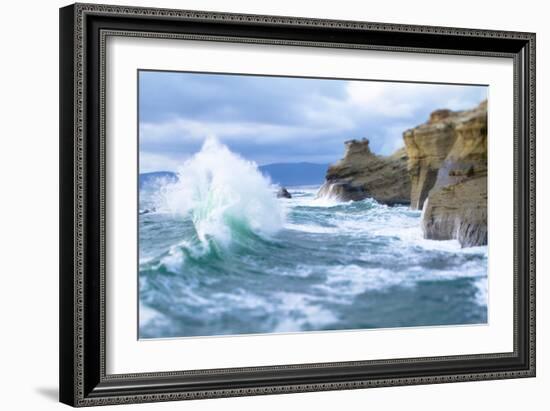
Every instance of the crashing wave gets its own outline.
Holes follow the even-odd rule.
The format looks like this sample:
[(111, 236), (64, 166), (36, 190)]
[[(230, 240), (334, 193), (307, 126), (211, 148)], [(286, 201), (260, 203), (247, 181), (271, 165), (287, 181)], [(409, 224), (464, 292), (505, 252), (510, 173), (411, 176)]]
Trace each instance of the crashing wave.
[(178, 180), (163, 187), (160, 192), (161, 207), (172, 213), (177, 214), (192, 221), (198, 239), (203, 246), (209, 247), (212, 241), (219, 246), (227, 246), (240, 236), (247, 235), (270, 236), (282, 228), (285, 220), (284, 209), (273, 195), (273, 187), (268, 179), (260, 173), (256, 164), (240, 157), (214, 138), (210, 137), (204, 143), (200, 151), (182, 164), (177, 173)]

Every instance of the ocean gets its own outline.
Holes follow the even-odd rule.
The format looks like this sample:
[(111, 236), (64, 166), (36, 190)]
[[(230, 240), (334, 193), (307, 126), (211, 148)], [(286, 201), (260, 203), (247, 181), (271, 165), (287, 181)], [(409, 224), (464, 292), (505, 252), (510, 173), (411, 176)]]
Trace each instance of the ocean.
[(461, 248), (457, 241), (424, 240), (421, 229), (421, 212), (411, 210), (406, 206), (385, 206), (371, 199), (355, 202), (339, 202), (332, 198), (316, 198), (318, 186), (287, 187), (292, 199), (276, 198), (276, 189), (254, 164), (239, 157), (217, 142), (210, 141), (179, 169), (179, 180), (159, 178), (139, 188), (139, 338), (156, 338), (320, 331), (475, 324), (487, 324), (487, 247)]

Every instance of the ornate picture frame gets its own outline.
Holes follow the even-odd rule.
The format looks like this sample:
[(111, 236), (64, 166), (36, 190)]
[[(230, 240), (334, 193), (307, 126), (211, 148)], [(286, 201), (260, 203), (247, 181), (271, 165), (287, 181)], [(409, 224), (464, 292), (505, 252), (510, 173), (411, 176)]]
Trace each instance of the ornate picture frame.
[[(85, 406), (346, 389), (529, 377), (535, 377), (535, 34), (531, 33), (346, 21), (84, 4), (76, 4), (60, 9), (60, 346), (60, 401), (73, 406)], [(105, 94), (110, 84), (106, 67), (106, 41), (111, 37), (212, 41), (235, 44), (252, 44), (408, 53), (509, 59), (513, 65), (513, 158), (514, 219), (513, 257), (513, 350), (509, 352), (477, 353), (462, 355), (369, 359), (357, 358), (351, 361), (282, 364), (262, 366), (173, 370), (154, 372), (111, 374), (107, 372), (106, 359), (109, 354), (106, 342), (107, 324), (106, 284), (108, 252), (106, 241), (109, 217), (106, 213), (107, 147)]]

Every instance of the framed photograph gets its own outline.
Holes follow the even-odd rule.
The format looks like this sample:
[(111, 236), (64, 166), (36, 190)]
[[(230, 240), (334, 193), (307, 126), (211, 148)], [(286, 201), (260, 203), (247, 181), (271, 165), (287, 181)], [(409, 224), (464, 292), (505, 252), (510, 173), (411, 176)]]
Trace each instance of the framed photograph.
[(535, 376), (535, 36), (531, 33), (82, 4), (60, 9), (60, 203), (61, 207), (60, 306), (60, 401), (75, 406), (82, 406), (529, 377)]

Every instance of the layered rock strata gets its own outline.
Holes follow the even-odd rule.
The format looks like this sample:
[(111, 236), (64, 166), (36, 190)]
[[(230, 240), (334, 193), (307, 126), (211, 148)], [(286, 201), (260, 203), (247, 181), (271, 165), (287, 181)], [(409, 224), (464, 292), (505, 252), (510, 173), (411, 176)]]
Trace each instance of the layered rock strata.
[(405, 147), (388, 156), (380, 156), (371, 152), (368, 139), (352, 140), (345, 143), (345, 153), (343, 158), (328, 168), (325, 182), (318, 192), (317, 197), (332, 197), (344, 201), (372, 198), (384, 204), (410, 204), (412, 209), (422, 210), (422, 227), (425, 238), (439, 240), (457, 239), (463, 247), (487, 245), (487, 102), (483, 101), (476, 109), (463, 111), (437, 110), (432, 113), (426, 123), (404, 132), (403, 136)]
[(428, 122), (404, 133), (405, 146), (408, 156), (408, 168), (411, 180), (411, 208), (422, 209), (422, 226), (425, 238), (438, 240), (457, 239), (463, 247), (477, 246), (487, 244), (487, 101), (472, 110), (457, 112), (441, 110), (432, 113)]
[(380, 156), (371, 152), (367, 138), (361, 140), (350, 140), (345, 143), (345, 153), (343, 158), (328, 168), (325, 182), (318, 192), (317, 197), (330, 197), (345, 201), (352, 200), (356, 201), (368, 198), (373, 198), (382, 203), (390, 205), (397, 204), (410, 204), (411, 185), (407, 167), (407, 154), (404, 148), (400, 149), (390, 156)]

